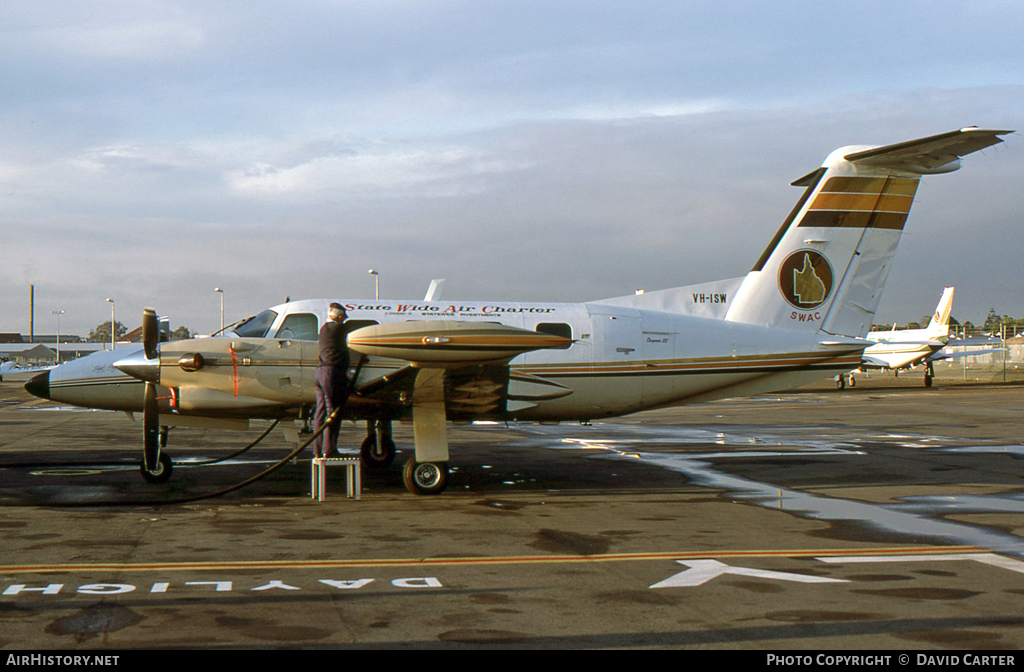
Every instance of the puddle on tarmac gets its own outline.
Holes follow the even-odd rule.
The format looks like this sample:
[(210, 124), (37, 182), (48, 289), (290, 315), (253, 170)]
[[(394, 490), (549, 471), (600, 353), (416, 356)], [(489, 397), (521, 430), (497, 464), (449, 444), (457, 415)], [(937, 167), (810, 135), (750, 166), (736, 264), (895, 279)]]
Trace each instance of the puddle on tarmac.
[[(789, 429), (754, 427), (704, 428), (604, 423), (597, 423), (584, 433), (572, 426), (540, 426), (520, 428), (526, 441), (546, 448), (595, 450), (595, 457), (620, 460), (638, 460), (683, 474), (690, 483), (722, 491), (736, 501), (778, 510), (817, 520), (855, 522), (919, 539), (927, 537), (944, 543), (984, 547), (995, 551), (1024, 557), (1024, 539), (991, 528), (939, 519), (934, 517), (958, 513), (1001, 512), (1024, 513), (1024, 494), (911, 497), (893, 504), (878, 504), (820, 496), (721, 472), (715, 469), (713, 461), (741, 457), (771, 457), (782, 459), (812, 455), (846, 456), (855, 460), (866, 455), (857, 445), (881, 442), (903, 445), (909, 441), (915, 449), (967, 452), (1007, 452), (1024, 455), (1024, 446), (976, 445), (965, 448), (948, 445), (955, 440), (944, 437), (879, 432), (858, 433), (856, 438), (838, 438), (832, 435), (816, 434), (819, 428), (802, 427)], [(643, 447), (658, 443), (746, 447), (750, 449), (691, 453), (647, 452)]]

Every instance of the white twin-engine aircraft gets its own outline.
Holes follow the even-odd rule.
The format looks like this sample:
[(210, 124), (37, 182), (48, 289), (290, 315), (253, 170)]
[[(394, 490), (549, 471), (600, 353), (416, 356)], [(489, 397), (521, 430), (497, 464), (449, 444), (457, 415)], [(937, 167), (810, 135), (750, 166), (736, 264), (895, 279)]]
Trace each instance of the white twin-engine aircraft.
[[(805, 191), (748, 275), (742, 278), (585, 303), (339, 301), (349, 314), (354, 386), (344, 417), (368, 423), (362, 453), (367, 466), (387, 466), (396, 456), (390, 423), (412, 420), (416, 449), (402, 473), (408, 490), (420, 494), (440, 493), (448, 484), (447, 420), (585, 421), (651, 409), (776, 391), (843, 374), (859, 366), (869, 329), (921, 176), (956, 171), (962, 156), (1002, 142), (999, 136), (1012, 132), (971, 128), (893, 145), (844, 147), (832, 153), (820, 168), (792, 183)], [(172, 467), (158, 440), (159, 427), (190, 425), (246, 427), (250, 418), (297, 418), (314, 404), (314, 372), (318, 358), (316, 335), (326, 318), (328, 299), (281, 304), (243, 322), (224, 337), (158, 343), (155, 312), (146, 309), (144, 347), (94, 354), (35, 377), (25, 387), (36, 396), (85, 407), (144, 412), (143, 474), (149, 481), (166, 481)]]
[[(938, 354), (946, 346), (948, 339), (950, 317), (954, 287), (945, 287), (935, 311), (929, 323), (925, 328), (897, 330), (871, 331), (865, 337), (874, 344), (864, 351), (859, 371), (863, 372), (869, 369), (889, 369), (895, 371), (912, 367), (919, 363), (925, 363), (924, 385), (928, 387), (932, 385), (934, 374), (933, 361), (940, 359), (952, 358), (954, 356)], [(837, 380), (838, 387), (843, 388), (846, 382), (841, 375)], [(983, 354), (981, 351), (958, 353), (964, 356)], [(855, 384), (854, 374), (850, 373), (846, 378), (851, 385)]]
[[(897, 376), (900, 369), (911, 369), (923, 363), (925, 371), (923, 380), (926, 387), (931, 387), (935, 374), (933, 364), (937, 361), (982, 355), (1004, 351), (1004, 347), (974, 347), (979, 346), (996, 346), (1000, 344), (998, 338), (949, 340), (949, 326), (954, 287), (945, 287), (930, 322), (925, 328), (897, 330), (871, 331), (865, 337), (874, 344), (864, 351), (859, 371), (863, 372), (869, 369), (892, 370)], [(963, 348), (956, 352), (947, 352), (946, 345)], [(855, 384), (854, 374), (850, 373), (847, 378), (851, 385)], [(837, 384), (841, 389), (844, 385), (843, 377), (839, 377)]]

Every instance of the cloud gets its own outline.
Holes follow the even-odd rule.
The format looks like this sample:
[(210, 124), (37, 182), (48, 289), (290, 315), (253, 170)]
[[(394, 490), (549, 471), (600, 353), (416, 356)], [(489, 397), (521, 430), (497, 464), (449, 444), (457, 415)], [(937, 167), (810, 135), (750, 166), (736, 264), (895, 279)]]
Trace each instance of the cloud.
[[(385, 296), (421, 297), (430, 277), (447, 277), (447, 297), (577, 301), (741, 275), (749, 269), (800, 193), (788, 185), (841, 145), (896, 142), (973, 124), (1016, 129), (1024, 97), (1019, 36), (1024, 11), (1015, 5), (972, 3), (935, 12), (922, 3), (832, 5), (724, 3), (361, 2), (223, 5), (184, 1), (167, 3), (37, 4), (15, 5), (0, 28), (0, 66), (5, 74), (5, 95), (0, 101), (0, 242), (5, 252), (0, 331), (27, 329), (27, 283), (36, 282), (39, 310), (66, 309), (61, 327), (84, 333), (106, 318), (105, 297), (117, 293), (119, 314), (134, 315), (150, 304), (202, 332), (220, 321), (215, 286), (226, 288), (228, 313), (252, 313), (285, 297), (366, 296), (373, 289), (365, 270), (378, 268)], [(968, 159), (960, 173), (926, 179), (896, 259), (878, 318), (905, 321), (930, 311), (943, 284), (958, 284), (954, 315), (1024, 314), (1024, 304), (1008, 270), (1020, 264), (1016, 230), (1024, 154), (1016, 137), (1004, 147)], [(836, 45), (858, 44), (857, 56)]]
[(344, 199), (372, 196), (404, 199), (420, 196), (453, 196), (474, 190), (474, 179), (483, 174), (498, 173), (523, 167), (511, 165), (501, 158), (475, 148), (451, 146), (436, 148), (386, 148), (382, 151), (368, 152), (349, 151), (339, 154), (320, 156), (290, 167), (279, 167), (269, 163), (261, 162), (228, 173), (227, 180), (231, 189), (255, 198), (307, 200), (318, 195)]

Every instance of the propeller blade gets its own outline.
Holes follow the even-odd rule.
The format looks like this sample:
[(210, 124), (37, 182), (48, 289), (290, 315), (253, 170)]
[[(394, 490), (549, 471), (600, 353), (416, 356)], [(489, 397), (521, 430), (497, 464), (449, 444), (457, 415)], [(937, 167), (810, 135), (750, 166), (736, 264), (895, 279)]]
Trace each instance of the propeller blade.
[(155, 310), (151, 308), (145, 308), (143, 312), (142, 323), (143, 344), (145, 353), (147, 359), (153, 359), (158, 356), (158, 352), (157, 348), (159, 336), (158, 331), (158, 322)]
[(147, 471), (154, 471), (158, 464), (160, 450), (159, 439), (159, 413), (157, 397), (157, 385), (147, 381), (145, 391), (145, 398), (143, 412), (144, 456), (144, 464)]

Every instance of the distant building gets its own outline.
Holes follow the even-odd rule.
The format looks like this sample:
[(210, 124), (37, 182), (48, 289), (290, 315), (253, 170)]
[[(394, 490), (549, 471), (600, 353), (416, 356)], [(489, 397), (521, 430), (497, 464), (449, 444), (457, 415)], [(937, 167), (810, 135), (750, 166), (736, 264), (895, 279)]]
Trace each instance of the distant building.
[[(57, 334), (35, 334), (33, 343), (57, 343)], [(73, 334), (62, 334), (60, 336), (61, 343), (77, 343), (82, 342), (82, 338), (80, 336)]]
[[(22, 364), (39, 365), (51, 365), (57, 363), (57, 348), (55, 343), (0, 342), (0, 361), (11, 361)], [(74, 359), (107, 349), (108, 345), (100, 343), (80, 342), (82, 341), (65, 342), (62, 337), (60, 345), (60, 358), (62, 362)]]
[[(33, 343), (0, 343), (0, 360), (7, 361), (12, 361), (23, 364), (44, 365), (50, 365), (56, 362), (56, 351), (43, 344)], [(62, 351), (62, 360), (64, 354)]]
[(72, 359), (76, 359), (97, 352), (109, 349), (109, 344), (103, 343), (96, 343), (83, 341), (66, 343), (62, 341), (60, 347), (61, 360), (66, 361)]

